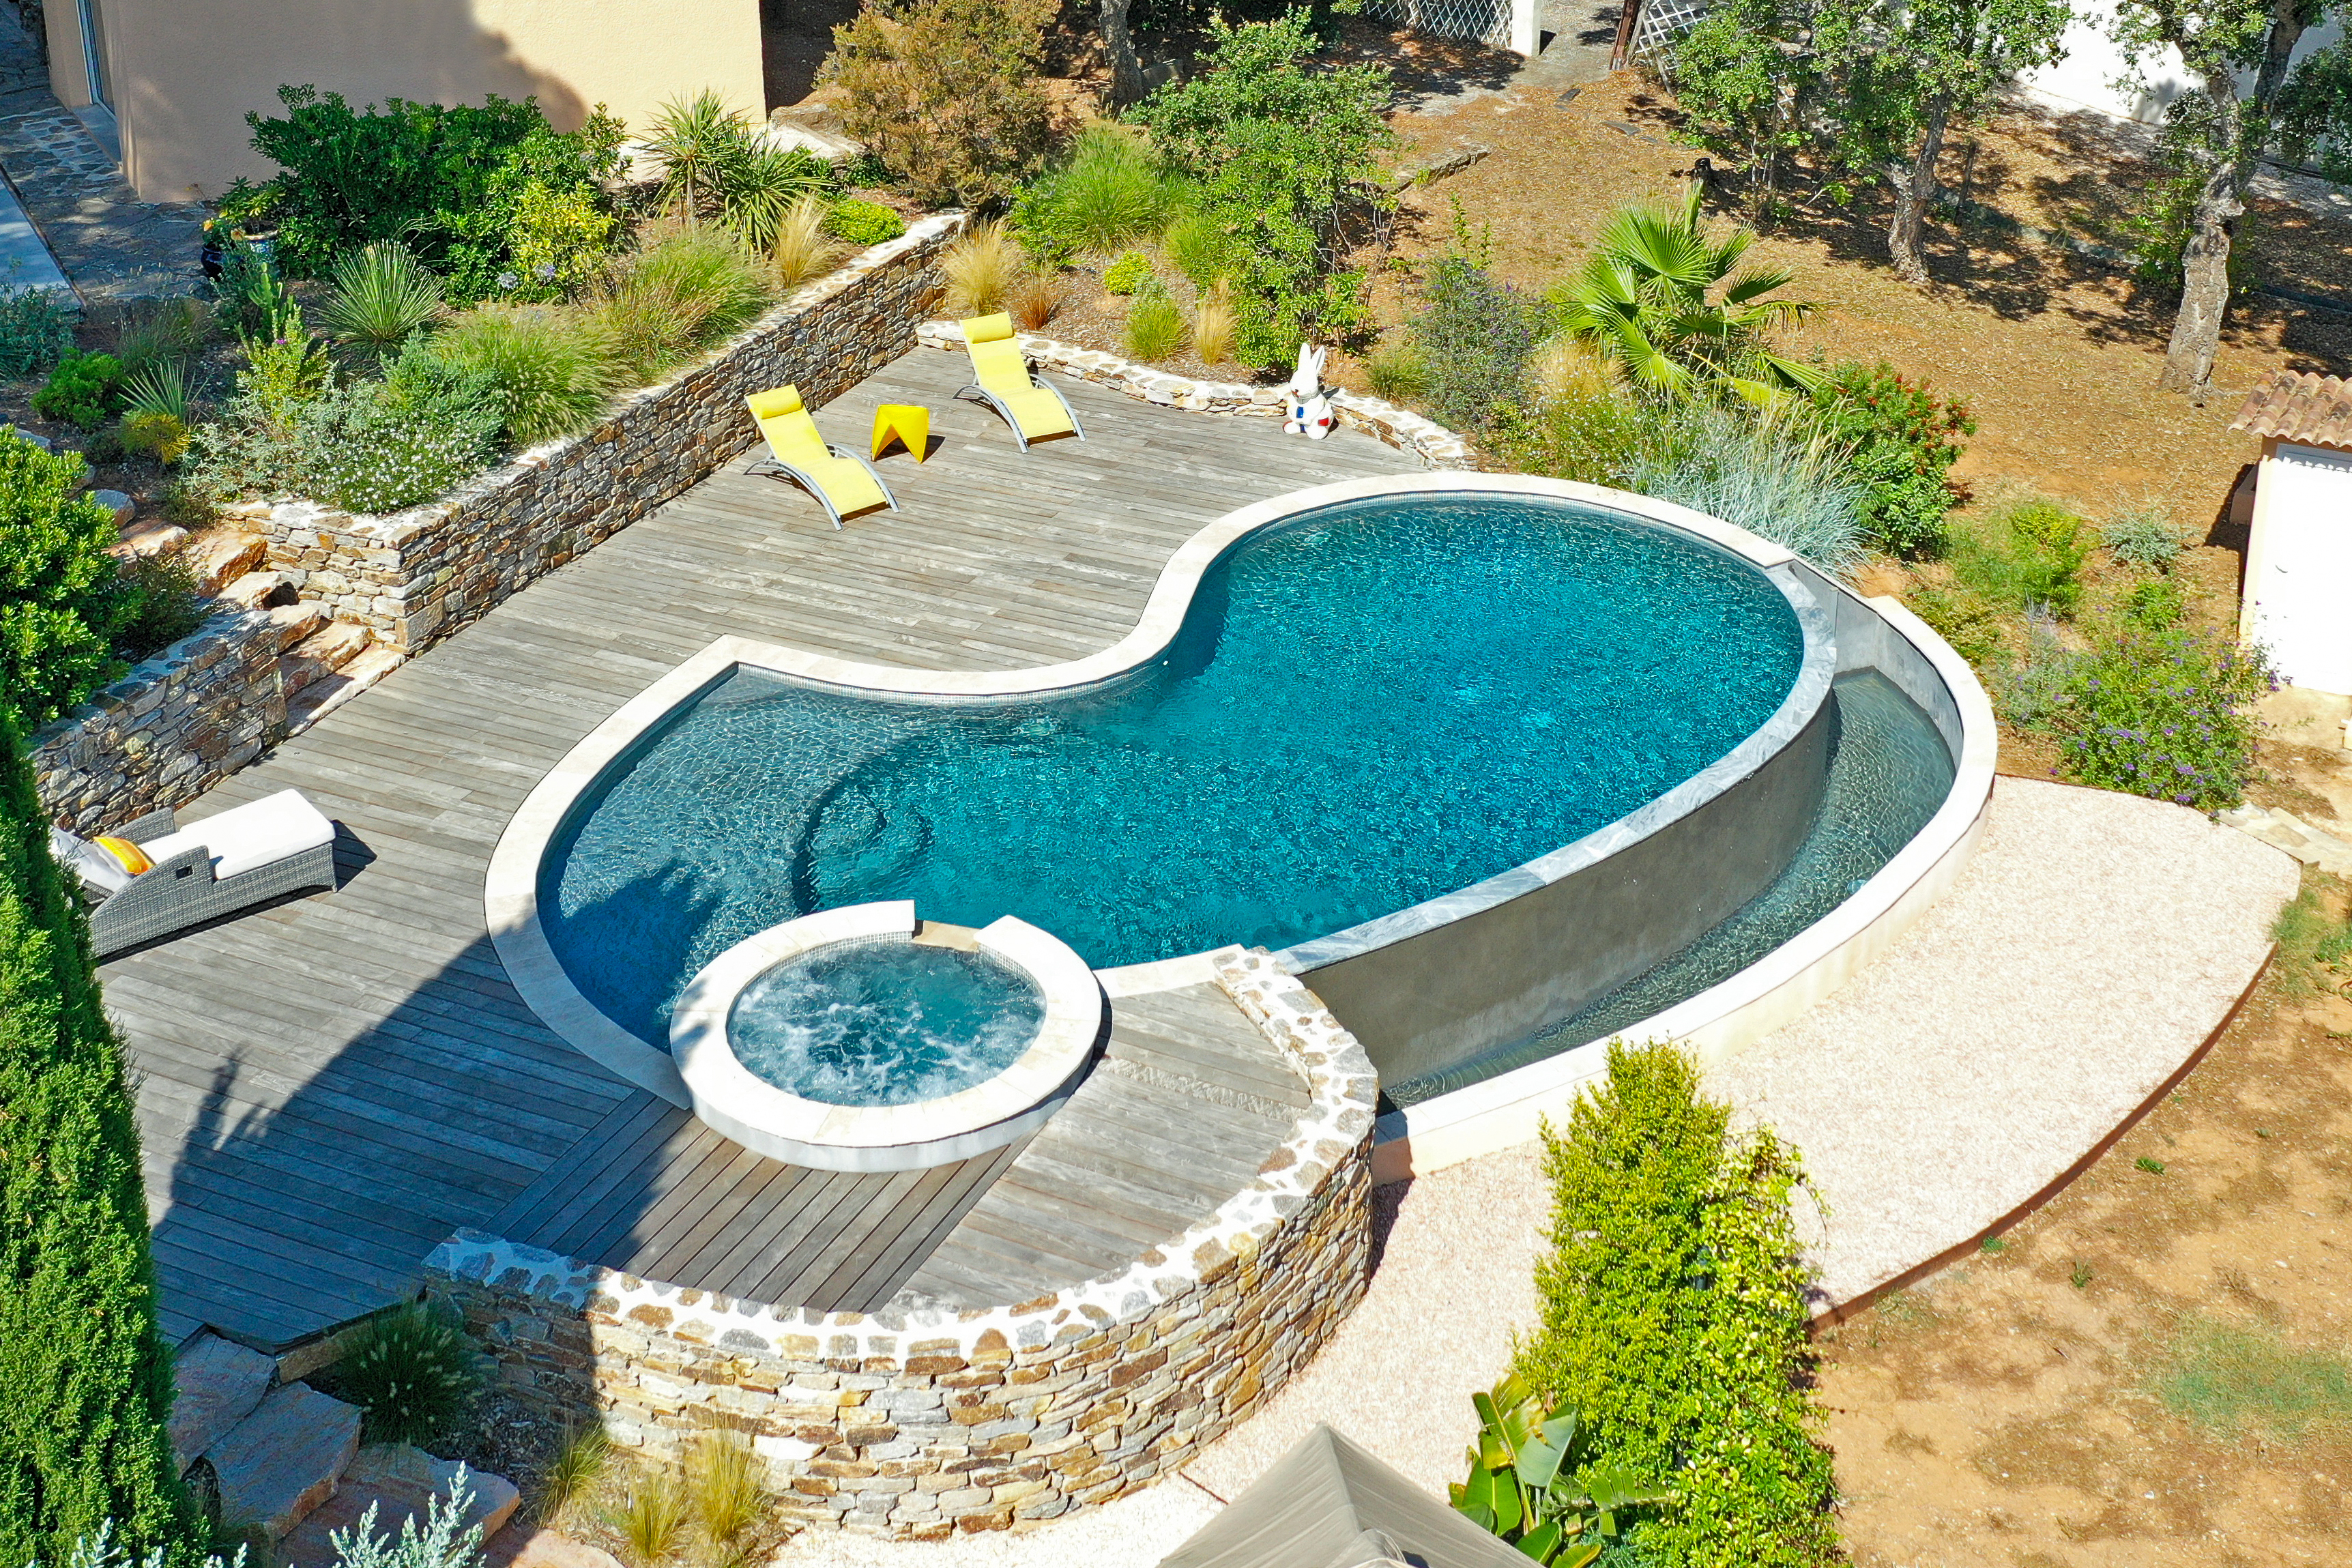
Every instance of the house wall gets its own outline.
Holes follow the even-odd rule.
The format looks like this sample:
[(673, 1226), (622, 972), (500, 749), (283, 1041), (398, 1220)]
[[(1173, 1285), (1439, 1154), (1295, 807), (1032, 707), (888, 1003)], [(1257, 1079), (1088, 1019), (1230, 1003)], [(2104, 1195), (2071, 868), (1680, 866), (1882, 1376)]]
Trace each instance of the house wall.
[[(282, 83), (309, 83), (344, 94), (356, 107), (391, 96), (450, 104), (535, 95), (558, 129), (575, 129), (598, 102), (641, 127), (664, 100), (709, 88), (759, 118), (765, 110), (758, 0), (682, 0), (660, 5), (635, 0), (101, 0), (127, 174), (146, 201), (215, 198), (235, 176), (266, 176), (273, 167), (249, 148), (246, 112), (279, 112), (276, 91)], [(68, 105), (88, 101), (73, 5), (48, 7), (53, 86)]]
[(2352, 693), (2352, 617), (2346, 615), (2347, 584), (2352, 584), (2352, 533), (2343, 523), (2352, 513), (2352, 451), (2295, 444), (2266, 437), (2255, 491), (2242, 606), (2242, 634), (2267, 647), (2278, 678), (2291, 684), (2333, 693)]
[[(2075, 17), (2065, 37), (2066, 57), (2056, 64), (2024, 77), (2023, 84), (2032, 96), (2059, 110), (2088, 110), (2150, 123), (2160, 122), (2166, 106), (2194, 85), (2177, 50), (2168, 47), (2146, 64), (2143, 83), (2124, 84), (2134, 75), (2131, 63), (2110, 36), (2114, 14), (2113, 0), (2076, 0)], [(2342, 39), (2341, 25), (2332, 20), (2305, 33), (2294, 56), (2297, 61)], [(2247, 72), (2241, 80), (2250, 87), (2253, 73)]]

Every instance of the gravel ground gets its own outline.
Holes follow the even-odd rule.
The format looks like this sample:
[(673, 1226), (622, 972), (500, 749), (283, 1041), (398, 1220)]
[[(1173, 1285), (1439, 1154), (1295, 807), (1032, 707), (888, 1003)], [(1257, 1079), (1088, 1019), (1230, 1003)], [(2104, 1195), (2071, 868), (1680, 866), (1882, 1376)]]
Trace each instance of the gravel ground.
[(2288, 856), (2188, 809), (2121, 795), (2007, 777), (1998, 780), (1986, 836), (1961, 883), (1913, 929), (1898, 949), (1828, 1001), (1711, 1074), (1713, 1089), (1796, 1142), (1831, 1213), (1819, 1258), (1822, 1296), (1843, 1302), (1979, 1234), (2042, 1188), (2134, 1110), (2200, 1046), (2264, 963), (2272, 917), (2296, 889), (2299, 870)]
[[(1998, 782), (1985, 837), (1963, 879), (1890, 953), (1840, 994), (1710, 1075), (1713, 1089), (1796, 1142), (1832, 1215), (1816, 1257), (1827, 1295), (1843, 1300), (1976, 1234), (2037, 1191), (2136, 1107), (2204, 1039), (2265, 960), (2269, 921), (2297, 884), (2287, 856), (2184, 809), (2116, 795), (2004, 777)], [(935, 1546), (804, 1533), (776, 1560), (793, 1568), (1151, 1567), (1318, 1422), (1328, 1422), (1435, 1494), (1458, 1476), (1472, 1426), (1468, 1394), (1501, 1375), (1516, 1332), (1536, 1319), (1532, 1271), (1547, 1212), (1538, 1147), (1529, 1143), (1383, 1189), (1375, 1196), (1384, 1239), (1369, 1294), (1315, 1363), (1249, 1422), (1188, 1466), (1183, 1478), (1028, 1534), (967, 1537)]]

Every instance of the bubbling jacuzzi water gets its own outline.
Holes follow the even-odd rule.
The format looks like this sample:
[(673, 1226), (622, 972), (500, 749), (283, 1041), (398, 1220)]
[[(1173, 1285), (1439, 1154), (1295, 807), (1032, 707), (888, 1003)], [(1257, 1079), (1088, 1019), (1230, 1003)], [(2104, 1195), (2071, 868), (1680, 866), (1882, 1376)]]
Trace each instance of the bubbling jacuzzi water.
[(1030, 1047), (1045, 1016), (1044, 997), (1026, 974), (987, 954), (893, 937), (832, 942), (774, 965), (744, 986), (728, 1017), (729, 1040), (739, 1061), (758, 1079), (799, 1098), (843, 1106), (895, 1106), (946, 1097), (1000, 1074)]

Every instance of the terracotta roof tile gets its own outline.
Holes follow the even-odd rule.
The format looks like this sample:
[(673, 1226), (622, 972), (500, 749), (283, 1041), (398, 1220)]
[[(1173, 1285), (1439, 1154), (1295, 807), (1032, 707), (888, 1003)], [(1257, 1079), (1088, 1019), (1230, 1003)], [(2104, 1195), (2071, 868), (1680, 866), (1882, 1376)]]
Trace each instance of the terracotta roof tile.
[(2352, 448), (2352, 383), (2343, 378), (2282, 371), (2250, 393), (2231, 428), (2305, 444)]

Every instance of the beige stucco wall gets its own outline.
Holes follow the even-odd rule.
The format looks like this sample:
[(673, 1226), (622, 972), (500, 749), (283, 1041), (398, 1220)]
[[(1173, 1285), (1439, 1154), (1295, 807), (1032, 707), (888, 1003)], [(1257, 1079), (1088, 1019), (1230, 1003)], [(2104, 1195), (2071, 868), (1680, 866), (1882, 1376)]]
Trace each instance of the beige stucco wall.
[[(534, 94), (558, 128), (572, 129), (598, 101), (640, 126), (664, 100), (709, 88), (758, 118), (764, 113), (758, 0), (103, 0), (103, 18), (128, 174), (149, 201), (215, 196), (236, 175), (265, 176), (271, 167), (249, 149), (247, 111), (279, 112), (275, 90), (282, 83), (310, 83), (343, 93), (355, 106), (394, 96), (449, 103)], [(53, 57), (79, 60), (79, 42), (52, 33)], [(72, 5), (49, 6), (70, 18)]]

